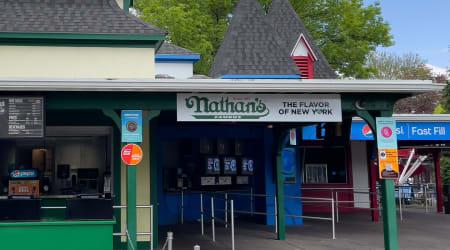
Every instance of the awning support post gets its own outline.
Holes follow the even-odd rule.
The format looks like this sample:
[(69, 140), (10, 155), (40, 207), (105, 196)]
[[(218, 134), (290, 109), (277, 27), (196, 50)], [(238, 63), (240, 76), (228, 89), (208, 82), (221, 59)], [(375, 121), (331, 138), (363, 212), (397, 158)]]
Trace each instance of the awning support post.
[[(398, 234), (396, 212), (395, 189), (395, 184), (394, 180), (385, 180), (381, 180), (382, 201), (383, 211), (384, 240), (386, 250), (398, 250)], [(365, 110), (357, 110), (356, 112), (358, 116), (365, 120), (371, 128), (375, 137), (375, 143), (376, 141), (376, 125), (375, 118), (369, 111)], [(380, 116), (383, 117), (392, 117), (392, 110), (382, 110)]]
[(278, 144), (276, 162), (276, 191), (277, 201), (276, 205), (277, 215), (277, 239), (280, 240), (286, 240), (285, 223), (285, 213), (284, 190), (284, 178), (282, 168), (283, 170), (282, 152), (283, 148), (286, 144), (288, 139), (288, 133), (284, 132), (280, 133)]

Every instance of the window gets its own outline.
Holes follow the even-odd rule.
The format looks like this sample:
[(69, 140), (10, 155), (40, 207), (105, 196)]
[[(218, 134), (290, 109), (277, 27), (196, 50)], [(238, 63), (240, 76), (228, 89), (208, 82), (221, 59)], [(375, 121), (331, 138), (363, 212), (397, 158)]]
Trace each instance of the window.
[(303, 182), (306, 184), (324, 184), (328, 183), (327, 166), (327, 164), (306, 164), (305, 167)]
[(303, 175), (303, 180), (305, 184), (347, 184), (347, 173), (346, 154), (345, 147), (341, 146), (337, 146), (335, 147), (313, 147), (303, 148), (303, 169), (302, 167)]

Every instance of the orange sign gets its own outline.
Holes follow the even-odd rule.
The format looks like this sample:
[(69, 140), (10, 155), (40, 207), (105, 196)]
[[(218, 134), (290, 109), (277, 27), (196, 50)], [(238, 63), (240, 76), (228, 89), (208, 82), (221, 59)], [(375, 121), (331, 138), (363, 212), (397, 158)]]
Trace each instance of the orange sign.
[(142, 160), (143, 156), (143, 151), (141, 147), (139, 145), (135, 144), (127, 144), (122, 148), (121, 153), (121, 157), (124, 164), (131, 166), (135, 166), (139, 164)]
[(387, 179), (387, 178), (391, 179), (395, 179), (398, 178), (399, 169), (398, 158), (398, 153), (397, 149), (380, 149), (379, 152), (379, 162), (380, 178)]

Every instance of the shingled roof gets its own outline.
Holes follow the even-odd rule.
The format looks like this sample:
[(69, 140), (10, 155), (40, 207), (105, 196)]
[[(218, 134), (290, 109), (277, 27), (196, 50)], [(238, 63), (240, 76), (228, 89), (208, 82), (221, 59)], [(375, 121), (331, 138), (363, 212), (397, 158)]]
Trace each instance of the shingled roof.
[(290, 56), (291, 51), (295, 46), (302, 33), (310, 45), (318, 60), (314, 64), (314, 74), (315, 78), (321, 78), (328, 79), (337, 78), (337, 76), (331, 67), (323, 54), (316, 44), (303, 23), (290, 3), (289, 0), (273, 0), (267, 15), (271, 24), (278, 32), (282, 39), (286, 43), (286, 47), (291, 49), (288, 52), (287, 56)]
[(172, 55), (184, 55), (182, 56), (189, 55), (199, 55), (199, 53), (196, 53), (187, 49), (181, 47), (173, 44), (169, 42), (165, 41), (160, 48), (157, 53), (157, 54)]
[(117, 4), (115, 0), (0, 0), (0, 33), (39, 33), (76, 34), (141, 35), (165, 35), (165, 32), (156, 27), (144, 22), (133, 16), (124, 12)]
[(241, 0), (237, 5), (233, 14), (228, 30), (217, 54), (210, 73), (211, 77), (222, 77), (225, 75), (298, 75), (299, 71), (291, 57), (291, 53), (295, 46), (301, 34), (302, 34), (311, 46), (314, 53), (317, 59), (314, 64), (314, 74), (315, 78), (323, 78), (328, 79), (337, 78), (335, 73), (318, 47), (288, 0), (273, 0), (267, 15), (257, 0)]
[(225, 75), (298, 75), (299, 71), (291, 58), (286, 57), (286, 51), (284, 47), (284, 43), (270, 24), (267, 19), (264, 11), (259, 3), (255, 0), (241, 0), (237, 5), (227, 32), (215, 58), (210, 74), (213, 77), (221, 77)]

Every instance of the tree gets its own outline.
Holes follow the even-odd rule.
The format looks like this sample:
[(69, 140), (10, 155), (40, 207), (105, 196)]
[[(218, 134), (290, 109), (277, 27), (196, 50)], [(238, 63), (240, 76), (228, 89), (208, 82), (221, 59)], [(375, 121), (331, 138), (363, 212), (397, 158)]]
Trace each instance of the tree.
[(180, 46), (201, 54), (202, 60), (195, 65), (195, 72), (199, 74), (203, 74), (207, 75), (213, 61), (215, 54), (219, 47), (222, 40), (228, 24), (227, 16), (231, 11), (234, 4), (234, 0), (204, 0), (200, 1), (196, 0), (142, 0), (136, 1), (135, 6), (138, 11), (138, 16), (145, 21), (151, 23), (168, 31), (168, 40)]
[(372, 73), (368, 76), (375, 79), (396, 80), (427, 80), (432, 79), (432, 74), (431, 69), (426, 66), (426, 61), (417, 54), (410, 53), (402, 55), (398, 55), (394, 53), (381, 52), (370, 54), (368, 59), (367, 66)]
[(362, 0), (291, 0), (292, 4), (319, 46), (327, 58), (330, 64), (334, 69), (348, 77), (365, 78), (369, 76), (373, 69), (367, 67), (366, 60), (369, 55), (375, 51), (380, 45), (385, 47), (393, 45), (393, 38), (390, 34), (390, 26), (382, 17), (380, 4), (377, 2), (371, 5), (365, 6)]
[[(381, 15), (381, 8), (378, 2), (364, 7), (363, 0), (291, 0), (293, 6), (326, 56), (333, 68), (346, 76), (365, 78), (369, 75), (370, 70), (366, 65), (367, 56), (379, 46), (392, 46), (392, 39), (389, 26), (383, 19)], [(228, 18), (238, 0), (136, 0), (135, 5), (141, 18), (146, 21), (165, 29), (170, 33), (169, 40), (178, 45), (202, 54), (202, 60), (195, 67), (196, 73), (207, 74), (212, 64), (213, 59), (227, 30)], [(270, 6), (271, 0), (260, 0), (266, 10)]]

